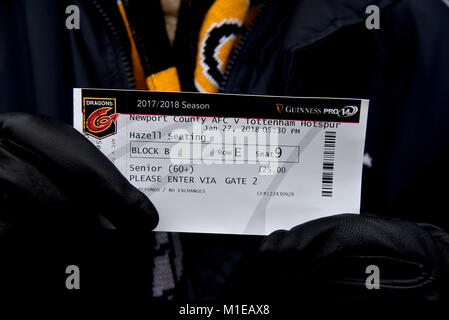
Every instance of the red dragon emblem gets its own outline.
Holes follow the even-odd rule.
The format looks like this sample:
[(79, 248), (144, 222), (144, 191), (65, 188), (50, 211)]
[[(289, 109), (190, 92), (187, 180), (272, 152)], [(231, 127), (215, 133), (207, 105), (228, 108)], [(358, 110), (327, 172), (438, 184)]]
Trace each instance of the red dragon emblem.
[(109, 107), (102, 107), (91, 113), (87, 120), (86, 125), (87, 129), (92, 132), (95, 133), (101, 132), (106, 130), (110, 127), (112, 123), (116, 121), (119, 115), (117, 112), (111, 115), (106, 114), (113, 108)]

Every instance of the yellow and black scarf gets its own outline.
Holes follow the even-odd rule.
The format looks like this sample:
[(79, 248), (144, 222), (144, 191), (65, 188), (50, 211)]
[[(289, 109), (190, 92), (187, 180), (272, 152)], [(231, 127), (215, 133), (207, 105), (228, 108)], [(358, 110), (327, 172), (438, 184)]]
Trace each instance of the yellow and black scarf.
[(166, 32), (164, 19), (161, 6), (159, 1), (143, 1), (119, 0), (118, 5), (125, 24), (130, 42), (134, 75), (137, 89), (142, 89), (160, 91), (183, 91), (218, 92), (228, 60), (234, 45), (244, 27), (244, 22), (250, 6), (248, 0), (182, 1), (179, 15), (175, 44), (171, 46)]

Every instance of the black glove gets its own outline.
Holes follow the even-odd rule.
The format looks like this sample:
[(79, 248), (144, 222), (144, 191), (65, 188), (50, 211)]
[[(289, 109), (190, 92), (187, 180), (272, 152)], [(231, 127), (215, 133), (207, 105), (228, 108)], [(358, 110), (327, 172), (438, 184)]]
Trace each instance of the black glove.
[[(158, 215), (155, 208), (145, 195), (132, 186), (100, 151), (72, 127), (51, 119), (22, 114), (0, 114), (0, 260), (0, 292), (6, 292), (10, 297), (13, 291), (22, 298), (27, 293), (34, 299), (51, 296), (51, 298), (77, 295), (98, 297), (111, 296), (121, 297), (144, 292), (147, 298), (151, 298), (153, 236), (150, 231), (158, 224)], [(65, 268), (72, 263), (80, 267), (82, 282), (80, 291), (69, 291), (65, 286), (66, 277)], [(117, 229), (104, 228), (104, 218)]]
[(0, 220), (1, 228), (20, 226), (40, 226), (48, 229), (55, 228), (60, 229), (78, 227), (85, 228), (95, 224), (100, 216), (104, 217), (118, 229), (134, 231), (152, 231), (158, 223), (158, 214), (151, 202), (127, 181), (109, 160), (92, 144), (73, 128), (52, 119), (33, 116), (25, 114), (0, 114)]
[[(288, 231), (276, 231), (264, 239), (258, 252), (244, 259), (236, 270), (222, 295), (224, 299), (248, 301), (248, 296), (257, 301), (340, 301), (350, 303), (357, 301), (413, 301), (436, 300), (448, 298), (449, 284), (449, 237), (444, 231), (434, 226), (426, 225), (421, 226), (404, 220), (382, 217), (345, 214), (315, 220), (298, 226)], [(366, 281), (372, 288), (374, 271), (366, 268), (373, 265), (379, 268), (379, 289), (368, 289)]]

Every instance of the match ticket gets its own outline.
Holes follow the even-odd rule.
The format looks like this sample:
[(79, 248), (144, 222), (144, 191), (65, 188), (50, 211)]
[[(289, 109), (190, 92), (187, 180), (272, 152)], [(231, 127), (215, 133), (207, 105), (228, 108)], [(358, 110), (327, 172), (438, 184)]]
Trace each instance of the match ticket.
[(159, 212), (160, 221), (156, 231), (266, 235), (278, 229), (288, 229), (310, 220), (341, 213), (360, 213), (361, 181), (366, 126), (369, 101), (361, 99), (315, 98), (221, 94), (187, 93), (122, 90), (74, 89), (74, 126), (115, 164), (122, 174), (136, 187), (148, 196)]

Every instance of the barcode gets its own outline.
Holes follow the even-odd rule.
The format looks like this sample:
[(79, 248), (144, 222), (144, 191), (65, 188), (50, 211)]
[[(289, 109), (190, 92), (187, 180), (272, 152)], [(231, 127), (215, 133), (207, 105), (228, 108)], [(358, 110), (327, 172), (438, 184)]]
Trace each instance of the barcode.
[(336, 131), (325, 131), (324, 142), (323, 162), (322, 179), (322, 197), (332, 197), (333, 193), (334, 168), (335, 157), (336, 135)]

